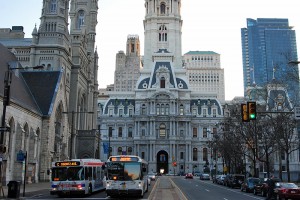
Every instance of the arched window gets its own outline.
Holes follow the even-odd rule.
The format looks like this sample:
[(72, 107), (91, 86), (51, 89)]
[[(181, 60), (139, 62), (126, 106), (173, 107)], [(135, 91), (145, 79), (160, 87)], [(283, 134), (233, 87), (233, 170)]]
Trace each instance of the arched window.
[(184, 108), (182, 104), (181, 103), (179, 110), (179, 115), (184, 115)]
[(164, 3), (163, 2), (160, 6), (160, 12), (163, 16), (165, 13), (166, 7)]
[(160, 115), (160, 104), (157, 104), (156, 107), (156, 114), (159, 115)]
[(51, 0), (50, 5), (50, 13), (56, 13), (57, 7), (57, 0)]
[(118, 155), (122, 155), (122, 147), (118, 147)]
[(164, 42), (168, 41), (167, 40), (167, 29), (165, 25), (161, 25), (159, 29), (159, 41)]
[(165, 114), (168, 115), (169, 115), (169, 104), (166, 104), (165, 110)]
[(161, 106), (161, 115), (165, 115), (165, 107), (163, 103)]
[(85, 15), (83, 10), (80, 10), (78, 13), (78, 21), (77, 19), (78, 24), (78, 28), (79, 28), (84, 25), (84, 20), (85, 16), (83, 15)]
[(197, 161), (198, 155), (198, 153), (197, 148), (193, 148), (193, 161)]
[(128, 147), (127, 151), (128, 149), (128, 155), (132, 155), (132, 147)]
[(51, 64), (47, 64), (47, 70), (50, 71), (51, 69)]
[(161, 162), (166, 162), (166, 156), (164, 154), (160, 154), (160, 159), (159, 157), (160, 161)]
[(159, 133), (159, 137), (161, 138), (165, 138), (166, 136), (166, 128), (165, 124), (161, 124), (160, 126)]
[(207, 148), (203, 148), (203, 161), (208, 161), (208, 153)]
[(165, 88), (165, 78), (163, 76), (160, 80), (160, 88)]

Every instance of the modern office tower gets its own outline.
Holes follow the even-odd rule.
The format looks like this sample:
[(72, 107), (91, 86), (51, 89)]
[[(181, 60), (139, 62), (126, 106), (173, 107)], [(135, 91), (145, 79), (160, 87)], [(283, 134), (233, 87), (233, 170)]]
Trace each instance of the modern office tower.
[(137, 81), (140, 75), (141, 64), (140, 49), (140, 43), (138, 35), (128, 35), (127, 39), (126, 50), (126, 55), (123, 51), (119, 51), (116, 56), (116, 64), (114, 82), (114, 91), (118, 92), (122, 91), (123, 92), (131, 91), (130, 92), (134, 91), (136, 84)]
[(209, 98), (217, 98), (221, 103), (225, 103), (225, 90), (224, 73), (224, 69), (221, 68), (220, 63), (220, 54), (216, 53), (212, 51), (190, 51), (183, 55), (184, 62), (184, 66), (186, 70), (189, 81), (190, 87), (192, 91), (196, 91), (202, 95), (202, 97)]
[(247, 21), (247, 28), (242, 28), (241, 31), (243, 66), (244, 92), (246, 96), (247, 87), (255, 85), (261, 86), (265, 86), (273, 80), (275, 80), (282, 84), (282, 83), (287, 84), (287, 89), (291, 99), (297, 98), (299, 90), (299, 75), (297, 66), (288, 65), (289, 61), (297, 60), (297, 52), (295, 31), (289, 24), (288, 19), (264, 18), (258, 18), (257, 20), (248, 18)]

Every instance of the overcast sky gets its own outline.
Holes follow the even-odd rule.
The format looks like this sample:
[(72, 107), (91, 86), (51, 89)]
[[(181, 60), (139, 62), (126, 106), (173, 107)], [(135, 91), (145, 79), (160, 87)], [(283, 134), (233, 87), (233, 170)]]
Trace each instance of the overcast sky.
[[(246, 26), (246, 18), (288, 18), (290, 26), (293, 26), (296, 32), (298, 55), (300, 51), (299, 45), (300, 35), (300, 0), (254, 0), (250, 1), (238, 0), (182, 0), (182, 18), (183, 22), (182, 33), (182, 53), (198, 50), (203, 51), (212, 51), (221, 54), (221, 66), (225, 71), (225, 96), (226, 100), (230, 100), (236, 96), (243, 96), (243, 91), (241, 38), (240, 29)], [(144, 48), (144, 39), (143, 20), (145, 15), (144, 0), (99, 0), (99, 6), (96, 44), (99, 56), (99, 73), (98, 78), (100, 87), (103, 88), (107, 85), (112, 84), (114, 80), (115, 57), (119, 50), (126, 51), (126, 45), (127, 35), (131, 34), (135, 34), (139, 35), (141, 46), (141, 53), (143, 56)], [(1, 0), (2, 14), (2, 18), (0, 24), (0, 28), (10, 28), (13, 26), (24, 26), (25, 37), (30, 37), (35, 24), (39, 27), (42, 4), (42, 0)]]

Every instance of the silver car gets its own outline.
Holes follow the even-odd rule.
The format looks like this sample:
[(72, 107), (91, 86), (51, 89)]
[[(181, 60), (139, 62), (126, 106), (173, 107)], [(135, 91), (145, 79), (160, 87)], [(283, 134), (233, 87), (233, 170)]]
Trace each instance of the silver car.
[(156, 180), (156, 176), (154, 172), (150, 172), (149, 171), (148, 176), (150, 179), (151, 180)]

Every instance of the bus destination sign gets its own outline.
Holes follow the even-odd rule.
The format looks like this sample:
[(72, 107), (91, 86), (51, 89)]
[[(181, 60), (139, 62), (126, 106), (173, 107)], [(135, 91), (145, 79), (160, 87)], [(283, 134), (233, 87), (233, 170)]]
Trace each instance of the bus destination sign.
[(60, 167), (75, 166), (80, 166), (80, 162), (76, 161), (64, 161), (62, 162), (56, 162), (55, 165), (56, 167)]
[(127, 162), (134, 161), (138, 161), (138, 158), (136, 157), (132, 157), (123, 156), (119, 157), (112, 157), (110, 158), (112, 162), (120, 161), (121, 162)]

